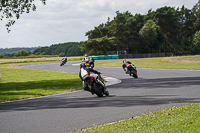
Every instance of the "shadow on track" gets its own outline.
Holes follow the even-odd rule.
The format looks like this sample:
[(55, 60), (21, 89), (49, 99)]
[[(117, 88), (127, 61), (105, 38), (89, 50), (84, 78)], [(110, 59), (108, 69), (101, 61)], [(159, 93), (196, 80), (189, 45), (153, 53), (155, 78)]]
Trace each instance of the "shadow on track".
[(132, 78), (128, 79), (121, 79), (122, 83), (122, 84), (113, 85), (109, 88), (122, 88), (127, 89), (125, 88), (145, 89), (149, 89), (164, 88), (162, 89), (169, 88), (177, 88), (181, 87), (186, 86), (200, 85), (200, 77), (182, 77), (178, 78), (168, 78), (150, 79), (144, 79), (140, 78), (136, 79)]
[(136, 90), (151, 89), (168, 89), (166, 88), (174, 89), (189, 85), (190, 86), (200, 86), (200, 77), (186, 77), (184, 78), (174, 78), (152, 79), (135, 79), (131, 78), (131, 79), (122, 80), (122, 83), (117, 85), (109, 86), (108, 89), (111, 93), (110, 92), (111, 96), (99, 98), (99, 97), (90, 94), (86, 95), (85, 94), (90, 92), (81, 91), (74, 93), (70, 93), (59, 95), (40, 98), (35, 99), (31, 99), (13, 102), (3, 103), (0, 104), (0, 112), (18, 111), (39, 110), (43, 109), (72, 108), (85, 108), (106, 107), (125, 107), (138, 106), (155, 105), (159, 105), (171, 103), (193, 103), (200, 102), (200, 98), (179, 97), (179, 94), (156, 94), (140, 95), (138, 94), (133, 96), (129, 96), (127, 92), (125, 95), (118, 95), (114, 93), (120, 90), (119, 89), (124, 91), (128, 91), (134, 94)]

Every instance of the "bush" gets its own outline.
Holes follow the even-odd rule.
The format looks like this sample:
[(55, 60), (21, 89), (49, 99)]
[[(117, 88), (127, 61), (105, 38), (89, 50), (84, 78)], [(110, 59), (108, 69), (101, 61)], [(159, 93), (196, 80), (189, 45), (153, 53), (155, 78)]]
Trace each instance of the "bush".
[(57, 56), (62, 57), (64, 57), (66, 55), (62, 52)]
[(0, 53), (0, 58), (3, 58), (5, 56), (1, 54)]
[(193, 42), (194, 50), (196, 51), (200, 51), (200, 31), (197, 31), (195, 34), (194, 39), (193, 37)]
[(27, 56), (28, 54), (28, 52), (24, 50), (21, 50), (19, 51), (15, 53), (14, 52), (14, 56), (18, 57), (21, 56)]

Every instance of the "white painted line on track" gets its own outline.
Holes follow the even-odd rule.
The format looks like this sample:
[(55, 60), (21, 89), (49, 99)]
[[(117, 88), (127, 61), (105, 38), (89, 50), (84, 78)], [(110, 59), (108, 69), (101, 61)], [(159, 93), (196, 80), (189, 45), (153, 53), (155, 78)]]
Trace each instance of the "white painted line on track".
[(76, 63), (78, 64), (72, 64), (72, 66), (80, 66), (81, 63)]

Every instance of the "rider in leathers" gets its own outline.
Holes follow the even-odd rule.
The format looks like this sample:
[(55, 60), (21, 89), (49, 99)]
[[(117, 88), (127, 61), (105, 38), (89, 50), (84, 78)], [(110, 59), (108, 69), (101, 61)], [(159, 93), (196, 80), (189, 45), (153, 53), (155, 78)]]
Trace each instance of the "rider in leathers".
[(67, 57), (65, 57), (61, 60), (65, 63), (67, 62)]
[[(92, 93), (91, 90), (85, 82), (84, 83), (85, 77), (86, 77), (91, 74), (89, 73), (92, 72), (96, 74), (98, 74), (100, 80), (102, 80), (101, 76), (100, 75), (101, 73), (96, 70), (92, 69), (91, 67), (87, 66), (85, 62), (82, 62), (80, 65), (79, 77), (80, 77), (83, 82), (83, 89), (87, 91), (90, 91), (93, 95), (93, 91)], [(104, 91), (107, 91), (105, 85), (104, 87)]]
[(90, 57), (90, 59), (86, 53), (85, 56), (82, 61), (82, 62), (86, 62), (88, 65), (88, 62), (90, 66), (93, 70), (94, 66), (94, 63), (95, 61), (93, 57)]
[(127, 75), (128, 73), (130, 74), (131, 77), (131, 71), (130, 73), (129, 73), (130, 69), (132, 67), (136, 68), (133, 63), (129, 62), (131, 61), (126, 61), (126, 59), (123, 59), (123, 63), (122, 68), (123, 66), (124, 72), (125, 70)]

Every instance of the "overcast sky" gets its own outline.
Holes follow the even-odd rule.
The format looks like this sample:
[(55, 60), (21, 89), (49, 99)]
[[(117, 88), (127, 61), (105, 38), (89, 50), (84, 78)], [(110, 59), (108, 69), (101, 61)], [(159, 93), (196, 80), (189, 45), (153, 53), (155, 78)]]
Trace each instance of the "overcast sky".
[(5, 27), (5, 21), (0, 21), (0, 48), (26, 47), (51, 46), (49, 45), (67, 42), (78, 42), (87, 40), (86, 32), (93, 29), (103, 23), (106, 23), (109, 16), (111, 20), (116, 16), (115, 12), (119, 10), (121, 12), (129, 11), (134, 15), (137, 13), (144, 15), (148, 12), (149, 9), (153, 9), (154, 11), (158, 8), (166, 6), (176, 7), (182, 7), (183, 4), (187, 9), (191, 9), (199, 0), (46, 0), (46, 5), (43, 5), (41, 1), (35, 0), (35, 3), (37, 7), (37, 11), (32, 11), (28, 14), (22, 14), (12, 27), (10, 28), (12, 32), (8, 33)]

